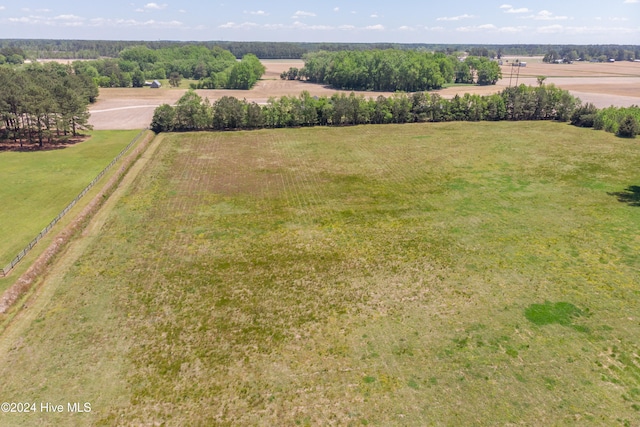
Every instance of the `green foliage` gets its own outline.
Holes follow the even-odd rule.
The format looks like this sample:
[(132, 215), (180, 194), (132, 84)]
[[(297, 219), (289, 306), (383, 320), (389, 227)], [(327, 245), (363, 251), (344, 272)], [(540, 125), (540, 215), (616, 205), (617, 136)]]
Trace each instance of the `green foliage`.
[(543, 304), (531, 304), (525, 311), (525, 317), (531, 322), (539, 326), (553, 324), (559, 324), (565, 326), (571, 326), (575, 318), (578, 317), (583, 316), (585, 313), (574, 305), (566, 302), (562, 302), (552, 303), (547, 301)]
[(170, 132), (173, 130), (175, 121), (175, 109), (168, 104), (163, 104), (154, 110), (154, 113), (150, 127), (155, 133), (166, 132)]
[(227, 88), (234, 89), (242, 89), (246, 90), (251, 88), (265, 72), (265, 67), (255, 55), (249, 54), (244, 56), (242, 60), (234, 65), (230, 70), (228, 79)]
[(288, 71), (283, 71), (279, 77), (283, 80), (299, 80), (300, 78), (299, 69), (295, 67), (291, 67)]
[(173, 87), (179, 87), (182, 80), (183, 76), (179, 74), (180, 73), (174, 71), (170, 74), (169, 79), (169, 84)]
[[(306, 42), (255, 42), (229, 41), (183, 42), (162, 40), (145, 42), (144, 46), (140, 46), (140, 42), (117, 40), (112, 41), (100, 40), (5, 39), (0, 41), (0, 49), (19, 49), (20, 55), (24, 57), (71, 59), (95, 59), (103, 57), (117, 57), (125, 51), (133, 50), (133, 56), (173, 47), (182, 47), (188, 44), (205, 47), (212, 50), (219, 49), (230, 51), (236, 58), (241, 58), (250, 52), (260, 58), (285, 59), (292, 58), (299, 59), (308, 52), (358, 50), (362, 51), (394, 49), (439, 52), (449, 55), (467, 53), (473, 56), (495, 57), (499, 58), (504, 55), (541, 56), (554, 52), (557, 58), (567, 58), (587, 60), (600, 57), (606, 58), (614, 58), (618, 61), (640, 59), (640, 48), (636, 45), (581, 45), (515, 44), (483, 45), (472, 44), (396, 43), (348, 43)], [(152, 53), (151, 61), (155, 61)]]
[(247, 112), (247, 104), (240, 101), (234, 97), (224, 96), (216, 101), (213, 105), (213, 115), (212, 128), (218, 130), (244, 128), (245, 120), (245, 116)]
[[(414, 92), (441, 88), (445, 83), (468, 82), (471, 78), (468, 65), (460, 65), (457, 58), (438, 53), (423, 52), (408, 50), (390, 49), (386, 50), (326, 52), (322, 51), (304, 55), (305, 67), (298, 72), (299, 76), (316, 83), (328, 84), (338, 89), (385, 91), (401, 91)], [(496, 71), (489, 61), (483, 58), (483, 84), (495, 84), (499, 78), (500, 70)]]
[(42, 148), (45, 140), (49, 142), (69, 133), (75, 136), (81, 130), (91, 129), (88, 123), (88, 105), (96, 100), (98, 91), (94, 80), (84, 75), (77, 75), (68, 68), (59, 64), (33, 64), (23, 69), (0, 68), (0, 114), (4, 127), (0, 138), (29, 143), (37, 142)]
[(592, 103), (586, 103), (588, 104), (582, 105), (575, 109), (570, 118), (570, 123), (575, 126), (584, 127), (593, 127), (596, 116), (597, 116), (598, 110)]
[[(234, 55), (218, 46), (208, 47), (201, 45), (186, 44), (152, 49), (146, 46), (131, 46), (120, 52), (118, 60), (107, 58), (89, 61), (75, 61), (73, 65), (75, 72), (95, 78), (99, 87), (140, 87), (141, 79), (168, 79), (179, 87), (179, 77), (198, 80), (194, 88), (249, 88), (264, 74), (264, 68), (255, 55), (248, 55), (238, 64)], [(230, 81), (229, 76), (233, 71), (235, 80)]]
[(622, 137), (633, 138), (640, 133), (640, 122), (636, 118), (636, 117), (630, 114), (626, 114), (621, 120), (616, 135)]
[(200, 96), (193, 90), (189, 90), (180, 98), (176, 104), (175, 111), (175, 118), (174, 129), (179, 130), (195, 130), (204, 129), (209, 126), (210, 109), (208, 105), (208, 99), (205, 103)]
[(138, 69), (133, 73), (132, 78), (132, 86), (135, 87), (143, 87), (145, 83), (145, 76), (144, 72)]
[(634, 127), (634, 123), (640, 123), (640, 107), (636, 106), (626, 107), (612, 107), (614, 106), (598, 110), (593, 123), (594, 129), (600, 130), (604, 130), (611, 133), (618, 134), (621, 125), (624, 121), (624, 128), (625, 136), (630, 137), (633, 132)]
[(532, 87), (523, 84), (517, 87), (510, 87), (503, 90), (501, 94), (503, 98), (506, 111), (505, 118), (508, 120), (549, 120), (568, 121), (571, 115), (579, 103), (579, 100), (571, 95), (568, 91), (560, 89), (552, 85), (544, 85), (537, 87)]
[[(497, 94), (485, 96), (467, 94), (448, 100), (437, 94), (418, 92), (411, 94), (397, 93), (389, 97), (379, 96), (375, 99), (368, 99), (361, 95), (339, 93), (328, 97), (311, 97), (307, 91), (296, 97), (272, 98), (263, 106), (225, 97), (210, 105), (205, 102), (198, 111), (207, 116), (212, 117), (213, 121), (198, 121), (199, 127), (187, 120), (188, 111), (175, 115), (174, 122), (171, 126), (174, 130), (255, 128), (264, 126), (273, 128), (323, 125), (345, 125), (451, 121), (512, 120), (550, 120), (567, 121), (578, 101), (567, 92), (550, 85), (534, 88), (522, 86), (508, 88)], [(196, 103), (198, 98), (191, 98), (190, 103)], [(156, 126), (161, 131), (167, 126)], [(163, 110), (162, 117), (167, 116)]]

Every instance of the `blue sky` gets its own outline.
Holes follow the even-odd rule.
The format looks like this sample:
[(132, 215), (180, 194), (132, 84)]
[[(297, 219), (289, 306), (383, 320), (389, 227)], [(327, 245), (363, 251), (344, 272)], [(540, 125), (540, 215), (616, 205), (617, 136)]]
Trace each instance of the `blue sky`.
[(104, 39), (109, 40), (215, 40), (248, 41), (365, 42), (500, 44), (526, 43), (555, 44), (640, 44), (640, 0), (535, 1), (531, 0), (481, 1), (464, 0), (450, 1), (326, 1), (322, 2), (242, 1), (223, 0), (212, 2), (190, 0), (149, 2), (113, 1), (22, 1), (17, 3), (0, 0), (0, 38)]

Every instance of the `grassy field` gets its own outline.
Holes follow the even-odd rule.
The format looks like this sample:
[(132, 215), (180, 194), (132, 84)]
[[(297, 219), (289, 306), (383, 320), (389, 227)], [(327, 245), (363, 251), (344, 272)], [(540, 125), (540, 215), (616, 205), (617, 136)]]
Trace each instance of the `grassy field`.
[[(95, 131), (89, 140), (64, 149), (38, 152), (0, 152), (0, 207), (0, 237), (0, 268), (8, 263), (45, 227), (83, 190), (92, 180), (133, 138), (139, 131)], [(0, 282), (0, 292), (4, 289)]]
[(557, 123), (500, 122), (301, 129), (162, 135), (155, 154), (79, 257), (64, 268), (55, 265), (43, 289), (54, 289), (52, 296), (29, 307), (33, 321), (20, 323), (0, 343), (0, 396), (10, 402), (91, 403), (91, 413), (61, 413), (0, 414), (0, 424), (23, 425), (413, 425), (635, 425), (640, 415), (640, 209), (628, 187), (640, 184), (638, 142)]

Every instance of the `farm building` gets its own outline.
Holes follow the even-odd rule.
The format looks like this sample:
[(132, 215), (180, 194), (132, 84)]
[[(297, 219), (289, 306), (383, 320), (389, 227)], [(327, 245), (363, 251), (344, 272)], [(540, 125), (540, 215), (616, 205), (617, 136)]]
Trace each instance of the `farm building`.
[(153, 88), (159, 88), (161, 87), (161, 83), (157, 80), (155, 80), (151, 83), (150, 87)]

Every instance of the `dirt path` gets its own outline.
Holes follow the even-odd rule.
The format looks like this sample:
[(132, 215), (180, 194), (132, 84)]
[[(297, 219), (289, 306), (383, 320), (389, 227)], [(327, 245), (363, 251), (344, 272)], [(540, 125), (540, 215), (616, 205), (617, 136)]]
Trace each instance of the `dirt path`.
[[(552, 83), (561, 88), (568, 90), (584, 102), (591, 102), (598, 107), (640, 105), (640, 63), (634, 62), (599, 63), (549, 64), (542, 63), (540, 58), (520, 58), (527, 62), (527, 66), (518, 68), (510, 66), (513, 59), (502, 66), (503, 78), (496, 86), (473, 86), (451, 87), (436, 92), (449, 99), (457, 94), (472, 93), (484, 95), (498, 92), (511, 85), (520, 84), (537, 85), (537, 76), (547, 76), (545, 83)], [(97, 129), (141, 129), (150, 125), (155, 107), (165, 103), (173, 104), (185, 93), (185, 89), (163, 88), (158, 89), (142, 88), (119, 88), (101, 89), (97, 103), (90, 107), (91, 116), (90, 123)], [(281, 72), (293, 67), (301, 68), (304, 63), (300, 60), (265, 60), (266, 72), (262, 79), (250, 91), (232, 90), (197, 90), (198, 94), (212, 102), (224, 96), (231, 96), (252, 102), (266, 103), (270, 97), (295, 96), (305, 90), (314, 96), (329, 96), (338, 92), (348, 93), (351, 91), (339, 91), (320, 85), (297, 81), (284, 81), (279, 78)], [(391, 92), (355, 92), (368, 97), (389, 96)]]

